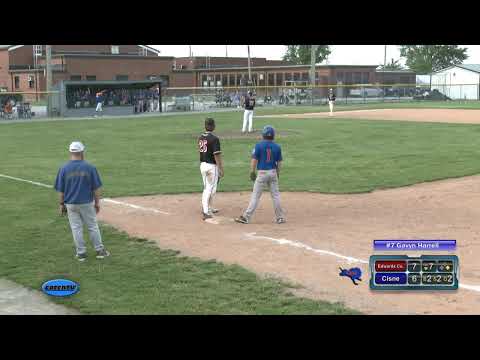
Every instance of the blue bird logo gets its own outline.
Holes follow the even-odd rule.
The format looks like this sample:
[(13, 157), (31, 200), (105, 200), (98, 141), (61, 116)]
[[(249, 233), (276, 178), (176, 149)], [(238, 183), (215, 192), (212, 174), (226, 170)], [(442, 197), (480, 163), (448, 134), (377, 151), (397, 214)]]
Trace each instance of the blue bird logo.
[(355, 280), (362, 281), (361, 276), (362, 276), (362, 272), (360, 268), (356, 267), (355, 268), (345, 269), (339, 268), (341, 272), (340, 271), (339, 276), (342, 276), (349, 277), (352, 281), (354, 285), (358, 285), (355, 281)]

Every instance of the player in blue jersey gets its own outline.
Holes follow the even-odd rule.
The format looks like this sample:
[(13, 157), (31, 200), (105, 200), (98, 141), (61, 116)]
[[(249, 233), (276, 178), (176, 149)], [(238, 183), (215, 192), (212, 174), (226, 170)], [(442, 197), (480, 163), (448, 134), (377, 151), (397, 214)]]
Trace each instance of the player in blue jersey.
[[(262, 187), (267, 186), (271, 193), (277, 224), (286, 223), (283, 210), (280, 203), (280, 194), (278, 182), (282, 160), (282, 154), (281, 147), (273, 141), (275, 136), (275, 131), (272, 126), (266, 125), (262, 131), (263, 141), (256, 144), (252, 154), (250, 179), (255, 181), (251, 198), (248, 208), (243, 215), (234, 220), (239, 223), (248, 224), (256, 209), (264, 188)], [(256, 171), (256, 170), (258, 170), (258, 177)]]

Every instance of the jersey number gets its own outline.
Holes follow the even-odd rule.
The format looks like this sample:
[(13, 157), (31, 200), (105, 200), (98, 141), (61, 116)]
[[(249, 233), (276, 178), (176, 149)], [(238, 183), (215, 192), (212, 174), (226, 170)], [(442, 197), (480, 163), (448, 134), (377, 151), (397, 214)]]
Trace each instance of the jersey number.
[(202, 153), (206, 153), (207, 151), (207, 142), (208, 144), (207, 140), (199, 140), (198, 144), (199, 146), (199, 152)]
[(266, 149), (267, 155), (267, 160), (265, 161), (270, 162), (271, 162), (271, 149), (269, 148)]

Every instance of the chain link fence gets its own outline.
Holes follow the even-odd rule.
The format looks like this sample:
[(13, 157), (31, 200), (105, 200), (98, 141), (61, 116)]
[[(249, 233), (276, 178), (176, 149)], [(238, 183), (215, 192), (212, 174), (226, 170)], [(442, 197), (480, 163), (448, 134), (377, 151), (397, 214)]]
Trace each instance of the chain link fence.
[(376, 103), (380, 103), (463, 100), (480, 100), (479, 85), (475, 84), (442, 85), (434, 84), (391, 84), (330, 85), (313, 86), (292, 84), (287, 86), (239, 87), (226, 87), (166, 88), (162, 89), (162, 112), (192, 111), (206, 111), (241, 107), (241, 99), (250, 90), (255, 94), (257, 106), (286, 106), (327, 105), (329, 89), (333, 89), (336, 99), (336, 104), (340, 105)]

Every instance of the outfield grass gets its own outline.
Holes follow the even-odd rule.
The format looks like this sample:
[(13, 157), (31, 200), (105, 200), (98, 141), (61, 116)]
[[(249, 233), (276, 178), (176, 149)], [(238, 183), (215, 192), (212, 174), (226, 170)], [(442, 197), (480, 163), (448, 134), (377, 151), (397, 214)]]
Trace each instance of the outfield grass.
[[(414, 101), (384, 102), (369, 102), (365, 103), (355, 102), (344, 104), (346, 103), (338, 101), (335, 107), (335, 111), (353, 110), (362, 109), (383, 109), (406, 108), (429, 108), (452, 109), (480, 109), (480, 101)], [(329, 111), (328, 105), (319, 105), (315, 106), (303, 105), (291, 105), (287, 106), (269, 106), (256, 108), (255, 112), (257, 115), (278, 114), (292, 113), (293, 114), (299, 113), (320, 112), (325, 112)]]
[[(237, 266), (229, 266), (182, 257), (171, 251), (161, 250), (151, 243), (128, 237), (106, 226), (102, 226), (105, 242), (114, 255), (104, 262), (92, 261), (79, 265), (73, 258), (73, 246), (67, 220), (57, 217), (56, 194), (51, 190), (0, 178), (0, 199), (2, 210), (0, 221), (0, 276), (37, 289), (44, 280), (65, 276), (80, 283), (82, 292), (72, 298), (55, 300), (86, 313), (115, 314), (231, 313), (240, 314), (331, 314), (355, 313), (339, 305), (302, 299), (288, 295), (288, 286), (272, 279), (260, 279), (254, 274)], [(268, 123), (291, 135), (277, 139), (283, 146), (285, 161), (281, 184), (282, 190), (346, 193), (370, 191), (377, 188), (395, 187), (432, 180), (480, 173), (480, 126), (474, 125), (328, 119), (258, 119), (254, 122), (257, 129)], [(82, 140), (87, 146), (86, 158), (97, 166), (103, 178), (105, 196), (195, 192), (201, 191), (195, 136), (202, 130), (205, 114), (152, 118), (63, 121), (47, 123), (21, 123), (1, 126), (0, 149), (3, 155), (0, 173), (52, 184), (58, 167), (67, 159), (67, 146), (71, 140)], [(249, 190), (248, 171), (249, 155), (254, 143), (253, 139), (241, 138), (222, 141), (227, 174), (222, 183), (219, 191)], [(236, 132), (241, 125), (241, 113), (215, 113), (219, 134)]]

